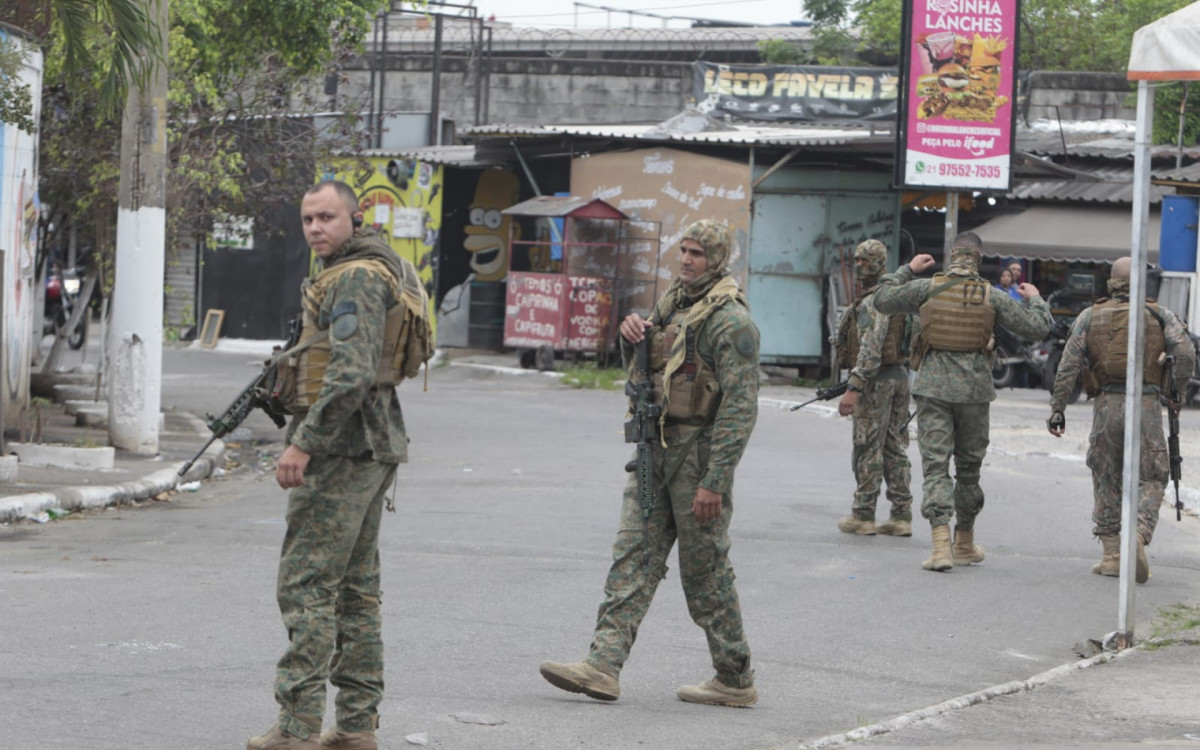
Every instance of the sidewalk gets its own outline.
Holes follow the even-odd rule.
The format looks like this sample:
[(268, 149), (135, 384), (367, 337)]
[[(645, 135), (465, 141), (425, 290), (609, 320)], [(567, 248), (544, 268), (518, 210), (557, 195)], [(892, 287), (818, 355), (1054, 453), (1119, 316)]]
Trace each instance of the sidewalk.
[[(819, 738), (805, 737), (805, 727), (796, 726), (794, 740), (776, 747), (811, 749), (854, 745), (939, 749), (983, 747), (992, 749), (1101, 747), (1122, 750), (1138, 748), (1200, 748), (1200, 608), (1185, 611), (1174, 631), (1155, 644), (1148, 626), (1138, 631), (1138, 647), (1120, 652), (1104, 652), (1018, 681), (989, 687), (846, 732)], [(156, 457), (144, 457), (116, 451), (113, 469), (99, 471), (18, 465), (16, 481), (0, 484), (0, 524), (19, 524), (48, 519), (55, 509), (75, 511), (144, 499), (187, 486), (220, 471), (225, 449), (224, 441), (216, 440), (182, 480), (176, 477), (177, 469), (198, 451), (210, 434), (202, 421), (190, 413), (167, 411)], [(60, 403), (43, 407), (42, 442), (76, 446), (107, 445), (107, 428), (100, 425), (79, 426)], [(448, 365), (543, 377), (550, 375), (520, 369), (515, 356), (467, 352), (450, 355)], [(766, 408), (785, 409), (812, 397), (812, 389), (766, 386), (759, 402)], [(836, 414), (831, 404), (812, 404), (824, 413)]]
[[(100, 469), (72, 466), (68, 455), (55, 466), (31, 465), (22, 461), (15, 461), (15, 478), (0, 479), (0, 524), (25, 520), (43, 522), (62, 511), (75, 512), (145, 499), (186, 486), (212, 475), (223, 464), (224, 440), (215, 441), (181, 479), (177, 473), (184, 463), (195, 455), (211, 435), (204, 422), (190, 413), (169, 411), (164, 413), (159, 435), (159, 454), (145, 457), (116, 449), (111, 468)], [(108, 446), (110, 442), (106, 423), (96, 415), (106, 413), (106, 404), (102, 401), (83, 410), (78, 417), (59, 402), (41, 407), (41, 444), (62, 449)], [(29, 423), (30, 443), (36, 445), (35, 425)], [(7, 439), (4, 445), (9, 453), (20, 440)]]

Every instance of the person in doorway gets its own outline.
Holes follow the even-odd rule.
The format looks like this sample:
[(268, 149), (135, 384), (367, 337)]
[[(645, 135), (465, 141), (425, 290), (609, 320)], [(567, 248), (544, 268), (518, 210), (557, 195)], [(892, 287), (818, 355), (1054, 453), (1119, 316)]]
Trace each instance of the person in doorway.
[[(1055, 379), (1048, 429), (1057, 438), (1066, 431), (1065, 410), (1076, 379), (1088, 371), (1088, 397), (1095, 397), (1087, 463), (1092, 472), (1094, 492), (1093, 534), (1102, 541), (1102, 560), (1093, 567), (1093, 574), (1119, 577), (1124, 453), (1126, 368), (1130, 303), (1130, 257), (1115, 260), (1108, 284), (1109, 297), (1082, 311), (1072, 326)], [(1182, 322), (1168, 309), (1149, 299), (1145, 304), (1143, 368), (1139, 490), (1137, 524), (1135, 581), (1143, 584), (1151, 577), (1145, 549), (1153, 537), (1170, 470), (1159, 399), (1166, 356), (1173, 355), (1175, 382), (1186, 383), (1194, 366), (1195, 352)]]
[[(950, 571), (954, 566), (982, 562), (985, 550), (974, 544), (974, 523), (984, 504), (984, 493), (979, 484), (980, 471), (989, 441), (989, 409), (995, 394), (991, 373), (992, 330), (997, 323), (1030, 341), (1045, 338), (1051, 323), (1049, 308), (1032, 284), (1021, 284), (1017, 289), (1030, 305), (1023, 305), (1004, 295), (992, 294), (993, 287), (978, 274), (983, 245), (977, 233), (965, 232), (953, 239), (947, 271), (930, 279), (913, 279), (936, 263), (930, 254), (919, 255), (898, 271), (884, 276), (875, 294), (875, 309), (884, 314), (920, 313), (921, 332), (915, 354), (919, 370), (912, 390), (917, 402), (918, 443), (923, 465), (923, 492), (922, 515), (931, 523), (933, 552), (922, 566), (929, 571)], [(949, 525), (951, 520), (957, 520), (952, 546)], [(956, 475), (950, 476), (950, 461), (953, 456)]]
[(634, 474), (626, 484), (618, 534), (589, 653), (582, 663), (542, 662), (541, 676), (558, 688), (609, 702), (620, 697), (619, 676), (657, 587), (667, 571), (666, 559), (678, 540), (680, 576), (692, 618), (705, 632), (716, 676), (701, 684), (684, 686), (676, 692), (681, 700), (709, 705), (750, 706), (758, 700), (729, 554), (734, 474), (757, 418), (759, 332), (749, 314), (748, 303), (728, 270), (732, 247), (728, 228), (713, 220), (703, 220), (690, 225), (681, 236), (679, 273), (646, 321), (636, 314), (625, 317), (619, 328), (631, 378), (640, 377), (633, 363), (632, 348), (648, 336), (654, 400), (661, 406), (661, 444), (654, 446), (654, 503), (645, 528)]
[[(839, 520), (838, 527), (842, 532), (863, 535), (911, 536), (912, 504), (910, 463), (907, 455), (910, 390), (907, 362), (909, 336), (917, 328), (911, 315), (886, 316), (876, 311), (872, 300), (879, 281), (886, 268), (887, 248), (881, 241), (872, 239), (860, 243), (854, 253), (855, 276), (858, 288), (855, 302), (846, 311), (839, 326), (839, 355), (844, 367), (850, 368), (848, 388), (838, 405), (841, 416), (853, 415), (853, 441), (852, 464), (857, 484), (851, 515)], [(877, 500), (885, 478), (891, 508), (888, 520), (876, 525), (875, 518)]]
[(1011, 283), (1014, 288), (1020, 285), (1025, 278), (1025, 276), (1022, 264), (1019, 260), (1013, 259), (1008, 263), (1007, 268), (1011, 275)]
[(995, 288), (1019, 302), (1024, 299), (1017, 290), (1017, 287), (1013, 280), (1013, 273), (1010, 269), (1006, 268), (1000, 271), (998, 282)]
[[(394, 385), (399, 381), (397, 352), (409, 352), (407, 336), (417, 336), (418, 325), (428, 334), (427, 318), (406, 319), (409, 296), (425, 297), (416, 269), (371, 230), (362, 228), (362, 214), (352, 187), (329, 179), (307, 190), (300, 205), (305, 238), (323, 268), (302, 286), (304, 316), (295, 369), (280, 369), (286, 410), (293, 415), (275, 475), (279, 486), (289, 491), (285, 535), (278, 572), (277, 599), (290, 642), (276, 669), (275, 696), (280, 711), (275, 727), (247, 742), (247, 750), (374, 750), (383, 683), (378, 538), (384, 501), (398, 464), (407, 460), (407, 437)], [(321, 736), (327, 681), (336, 686), (336, 726)]]

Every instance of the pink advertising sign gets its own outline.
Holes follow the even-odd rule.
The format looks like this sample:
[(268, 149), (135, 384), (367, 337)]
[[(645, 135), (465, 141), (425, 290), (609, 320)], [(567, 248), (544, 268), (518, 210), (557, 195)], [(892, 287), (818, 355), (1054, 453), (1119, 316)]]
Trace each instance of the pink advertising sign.
[(909, 0), (907, 51), (903, 140), (903, 185), (958, 190), (1009, 190), (1012, 151), (1019, 0)]

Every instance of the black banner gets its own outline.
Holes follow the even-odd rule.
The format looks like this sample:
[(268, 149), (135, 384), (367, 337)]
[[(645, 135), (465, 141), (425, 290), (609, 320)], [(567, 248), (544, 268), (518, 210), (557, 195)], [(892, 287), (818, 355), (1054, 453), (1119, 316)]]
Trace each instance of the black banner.
[(854, 120), (896, 119), (899, 88), (898, 70), (893, 68), (859, 68), (783, 65), (727, 65), (702, 62), (695, 63), (694, 94), (699, 109), (714, 114), (726, 114), (747, 120), (831, 122)]

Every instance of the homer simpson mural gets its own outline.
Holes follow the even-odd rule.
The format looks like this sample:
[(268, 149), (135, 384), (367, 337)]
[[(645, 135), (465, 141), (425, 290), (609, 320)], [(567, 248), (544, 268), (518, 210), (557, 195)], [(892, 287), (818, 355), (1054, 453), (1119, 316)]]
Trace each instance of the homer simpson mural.
[(504, 209), (516, 204), (519, 197), (519, 181), (515, 173), (505, 169), (495, 168), (481, 172), (470, 207), (462, 247), (470, 256), (469, 265), (471, 272), (463, 282), (447, 290), (438, 312), (438, 341), (440, 346), (467, 346), (471, 287), (473, 282), (500, 282), (508, 273), (510, 225), (513, 240), (520, 240), (520, 225), (512, 225), (512, 217), (500, 213)]

